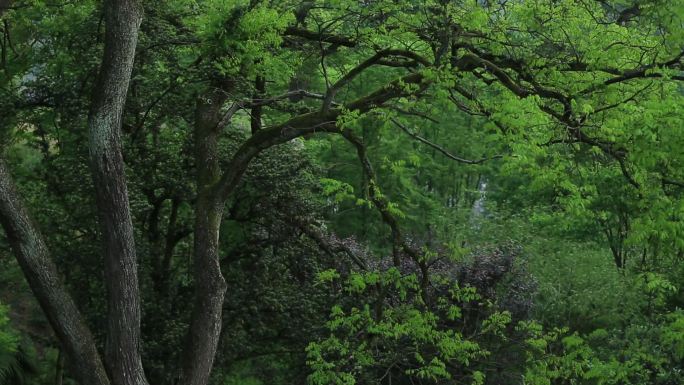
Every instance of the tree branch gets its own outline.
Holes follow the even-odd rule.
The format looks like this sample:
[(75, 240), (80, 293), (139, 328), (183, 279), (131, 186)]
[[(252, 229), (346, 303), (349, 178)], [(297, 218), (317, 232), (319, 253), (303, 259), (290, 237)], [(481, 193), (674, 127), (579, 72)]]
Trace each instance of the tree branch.
[[(215, 185), (214, 192), (214, 198), (217, 204), (223, 204), (238, 184), (250, 161), (263, 150), (272, 146), (283, 143), (298, 137), (318, 132), (329, 132), (334, 129), (338, 117), (345, 111), (356, 111), (363, 113), (382, 105), (389, 100), (421, 91), (426, 85), (422, 84), (423, 77), (419, 74), (409, 74), (365, 96), (355, 100), (343, 107), (329, 109), (328, 111), (318, 111), (300, 115), (273, 127), (264, 129), (251, 136), (234, 154), (227, 169)], [(417, 85), (419, 89), (411, 91), (407, 89), (406, 85)]]
[(350, 47), (354, 47), (358, 44), (355, 40), (349, 37), (343, 36), (322, 32), (311, 31), (303, 28), (293, 27), (289, 27), (284, 30), (284, 35), (289, 36), (296, 36), (310, 41), (328, 43), (340, 46)]
[(468, 164), (472, 165), (481, 164), (489, 160), (498, 159), (503, 158), (503, 155), (497, 155), (490, 157), (484, 158), (477, 160), (470, 160), (456, 156), (451, 153), (442, 147), (412, 132), (409, 128), (402, 124), (394, 118), (390, 118), (391, 121), (400, 128), (406, 133), (410, 136), (419, 141), (435, 149), (441, 153), (448, 158), (461, 163)]
[(0, 220), (16, 258), (33, 292), (67, 356), (75, 377), (81, 384), (108, 385), (110, 384), (93, 337), (76, 305), (61, 281), (42, 235), (32, 222), (12, 179), (4, 160), (0, 160)]
[(404, 56), (424, 65), (430, 65), (428, 60), (413, 52), (402, 50), (393, 50), (389, 49), (380, 51), (371, 57), (361, 63), (347, 73), (327, 90), (323, 104), (322, 109), (324, 112), (330, 107), (337, 92), (343, 87), (348, 84), (360, 74), (369, 67), (377, 63), (382, 59), (391, 56)]

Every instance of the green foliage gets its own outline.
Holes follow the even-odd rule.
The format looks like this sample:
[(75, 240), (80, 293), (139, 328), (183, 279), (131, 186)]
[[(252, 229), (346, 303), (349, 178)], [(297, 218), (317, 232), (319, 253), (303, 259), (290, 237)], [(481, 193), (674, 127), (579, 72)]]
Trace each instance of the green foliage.
[(353, 192), (354, 190), (353, 186), (343, 182), (333, 179), (327, 178), (323, 178), (320, 180), (323, 194), (327, 196), (332, 196), (337, 204), (347, 199), (354, 198)]
[[(330, 335), (325, 339), (311, 343), (307, 348), (307, 361), (312, 370), (308, 381), (313, 384), (352, 384), (379, 381), (405, 381), (409, 379), (437, 381), (454, 378), (473, 378), (473, 383), (482, 382), (483, 373), (469, 369), (471, 361), (487, 357), (488, 352), (475, 341), (468, 338), (456, 329), (450, 327), (445, 323), (460, 319), (460, 311), (455, 301), (474, 298), (472, 290), (455, 287), (450, 291), (450, 297), (436, 299), (440, 303), (438, 312), (427, 310), (419, 293), (421, 289), (416, 275), (402, 276), (395, 267), (384, 272), (352, 273), (343, 288), (358, 298), (351, 307), (333, 306), (327, 326)], [(510, 321), (510, 314), (494, 312), (482, 324), (481, 335), (499, 335)], [(402, 299), (400, 304), (390, 305), (384, 297), (393, 297)]]
[(17, 331), (11, 328), (8, 316), (8, 308), (0, 303), (0, 385), (21, 385), (28, 384), (31, 377), (37, 372), (31, 358), (25, 348), (20, 341), (20, 337)]
[(8, 309), (5, 305), (0, 305), (0, 352), (2, 352), (2, 357), (4, 358), (17, 351), (18, 347), (19, 340), (17, 335), (15, 331), (10, 328), (8, 314)]
[(676, 312), (667, 315), (667, 319), (669, 322), (664, 329), (661, 337), (664, 344), (668, 345), (673, 352), (676, 358), (680, 360), (684, 359), (684, 315), (680, 312)]

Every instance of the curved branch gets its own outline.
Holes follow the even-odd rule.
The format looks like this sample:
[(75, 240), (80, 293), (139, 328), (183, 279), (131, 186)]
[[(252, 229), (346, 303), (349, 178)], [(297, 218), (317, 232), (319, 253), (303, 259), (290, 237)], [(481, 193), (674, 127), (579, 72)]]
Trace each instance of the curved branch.
[[(329, 132), (336, 129), (335, 125), (338, 118), (345, 111), (356, 111), (363, 113), (382, 105), (389, 100), (421, 91), (427, 86), (422, 84), (423, 76), (419, 74), (410, 74), (392, 82), (370, 94), (351, 102), (344, 107), (330, 109), (326, 111), (320, 111), (299, 115), (279, 125), (261, 130), (250, 137), (235, 153), (230, 161), (229, 166), (214, 187), (214, 199), (216, 204), (223, 205), (239, 182), (251, 160), (263, 150), (275, 145), (283, 143), (302, 136), (319, 132)], [(407, 90), (406, 85), (418, 85), (418, 91)]]
[(390, 210), (390, 203), (380, 191), (376, 184), (377, 178), (367, 153), (366, 145), (349, 130), (338, 130), (333, 131), (343, 136), (350, 143), (356, 148), (357, 154), (363, 170), (369, 181), (367, 193), (371, 201), (380, 213), (383, 220), (390, 228), (392, 233), (393, 249), (393, 261), (395, 266), (399, 266), (401, 261), (401, 252), (408, 254), (416, 263), (420, 263), (420, 253), (407, 243), (401, 231), (397, 220)]
[(461, 59), (457, 61), (456, 65), (459, 69), (467, 71), (477, 68), (482, 68), (494, 75), (501, 83), (518, 97), (523, 98), (533, 95), (532, 91), (523, 87), (517, 83), (501, 68), (490, 61), (471, 53), (466, 53)]
[(61, 281), (56, 267), (52, 260), (43, 237), (32, 221), (13, 182), (5, 161), (0, 159), (0, 221), (17, 260), (35, 296), (66, 354), (76, 379), (82, 384), (105, 385), (110, 384), (93, 337), (74, 301)]
[[(629, 71), (625, 71), (619, 76), (607, 80), (602, 84), (609, 85), (637, 78), (654, 77), (662, 77), (662, 74), (656, 73), (646, 74), (649, 70), (657, 68), (669, 68), (671, 69), (679, 67), (681, 68), (681, 62), (684, 57), (684, 50), (675, 57), (665, 62), (651, 64)], [(684, 76), (673, 76), (672, 79), (679, 80), (684, 80)]]
[(350, 47), (354, 47), (358, 44), (355, 40), (349, 37), (322, 32), (318, 32), (296, 27), (289, 27), (284, 30), (284, 35), (289, 36), (293, 36), (302, 38), (306, 40), (317, 42), (329, 43), (340, 46)]
[(409, 58), (424, 65), (430, 65), (428, 60), (413, 52), (405, 50), (398, 50), (389, 49), (385, 50), (382, 50), (364, 61), (351, 70), (329, 88), (326, 93), (322, 108), (323, 112), (329, 109), (337, 92), (343, 87), (352, 81), (366, 69), (378, 63), (384, 58), (392, 56), (401, 56)]
[(340, 239), (333, 235), (327, 234), (318, 226), (308, 221), (303, 220), (298, 222), (297, 225), (304, 234), (305, 234), (317, 244), (319, 248), (332, 257), (335, 257), (337, 253), (342, 253), (348, 256), (355, 265), (360, 269), (365, 271), (367, 268), (364, 258), (358, 255)]
[(393, 264), (397, 267), (401, 266), (402, 253), (409, 256), (420, 269), (421, 277), (421, 297), (424, 303), (428, 303), (429, 269), (428, 261), (423, 258), (420, 252), (407, 242), (399, 226), (399, 223), (390, 209), (390, 203), (381, 192), (375, 183), (377, 179), (367, 153), (366, 147), (360, 138), (356, 137), (351, 130), (342, 130), (337, 132), (342, 135), (346, 140), (356, 148), (358, 159), (360, 162), (364, 173), (369, 180), (367, 193), (371, 201), (381, 215), (383, 222), (390, 227), (392, 236), (393, 252)]
[(503, 158), (503, 155), (497, 155), (490, 157), (484, 158), (477, 160), (471, 160), (459, 157), (451, 153), (439, 145), (428, 140), (411, 131), (410, 129), (393, 118), (390, 118), (391, 121), (400, 128), (406, 133), (410, 136), (419, 141), (435, 149), (441, 153), (448, 158), (461, 163), (472, 165), (481, 164), (485, 162), (490, 160)]

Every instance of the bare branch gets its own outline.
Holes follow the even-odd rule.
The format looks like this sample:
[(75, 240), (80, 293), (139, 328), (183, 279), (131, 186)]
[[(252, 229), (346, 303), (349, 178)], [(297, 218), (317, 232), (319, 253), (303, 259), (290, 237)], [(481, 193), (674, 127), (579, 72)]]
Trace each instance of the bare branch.
[(331, 86), (328, 89), (326, 93), (322, 108), (323, 112), (329, 109), (337, 92), (343, 87), (348, 84), (366, 69), (377, 63), (382, 59), (391, 56), (404, 56), (409, 58), (424, 65), (430, 65), (428, 60), (413, 52), (404, 50), (393, 50), (383, 50), (378, 52), (374, 55), (361, 63), (351, 70)]
[(287, 36), (296, 36), (310, 41), (328, 43), (340, 46), (350, 47), (354, 47), (358, 44), (355, 40), (349, 37), (322, 32), (318, 32), (296, 27), (287, 27), (283, 33)]
[(395, 119), (394, 118), (390, 118), (391, 121), (400, 128), (406, 133), (410, 136), (419, 141), (435, 149), (441, 153), (448, 158), (461, 163), (468, 164), (472, 165), (481, 164), (489, 160), (498, 159), (503, 158), (503, 155), (497, 155), (490, 157), (484, 158), (477, 160), (470, 160), (454, 155), (439, 145), (432, 142), (420, 136), (412, 131), (407, 127)]
[(318, 246), (329, 255), (333, 257), (338, 253), (342, 253), (348, 256), (354, 264), (362, 270), (368, 270), (363, 257), (358, 255), (342, 241), (333, 236), (327, 234), (318, 226), (312, 223), (305, 221), (301, 221), (298, 225), (302, 232), (315, 241)]

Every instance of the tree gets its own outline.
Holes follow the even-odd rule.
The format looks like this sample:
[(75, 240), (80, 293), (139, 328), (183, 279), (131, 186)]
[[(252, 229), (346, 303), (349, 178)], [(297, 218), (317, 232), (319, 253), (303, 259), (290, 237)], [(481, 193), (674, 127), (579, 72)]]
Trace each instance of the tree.
[(90, 331), (81, 318), (80, 313), (59, 278), (41, 234), (33, 225), (13, 184), (5, 164), (0, 165), (2, 184), (2, 222), (16, 255), (33, 290), (75, 369), (75, 374), (80, 382), (96, 384), (146, 384), (139, 354), (139, 338), (140, 316), (136, 258), (120, 141), (121, 120), (134, 59), (138, 30), (142, 15), (141, 5), (135, 1), (105, 1), (106, 34), (104, 55), (98, 85), (94, 91), (91, 112), (89, 118), (91, 159), (104, 237), (105, 269), (108, 278), (109, 317), (107, 359), (108, 369), (106, 373)]

